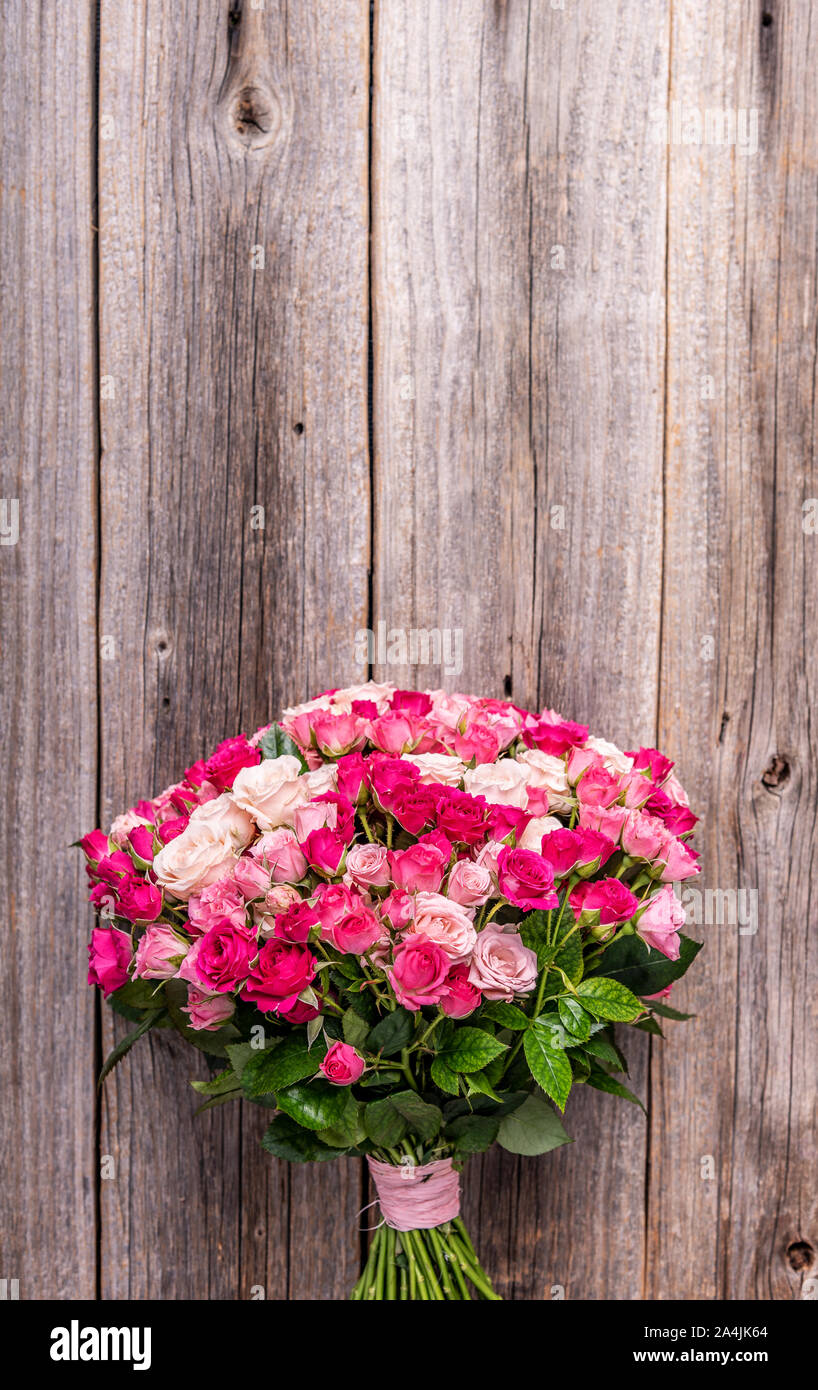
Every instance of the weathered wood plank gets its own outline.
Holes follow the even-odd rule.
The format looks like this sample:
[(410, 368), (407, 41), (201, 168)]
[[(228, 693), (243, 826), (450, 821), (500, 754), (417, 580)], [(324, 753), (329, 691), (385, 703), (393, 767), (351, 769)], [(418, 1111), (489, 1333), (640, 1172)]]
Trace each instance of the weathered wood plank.
[[(374, 482), (375, 490), (374, 616), (390, 628), (445, 627), (464, 631), (464, 667), (446, 683), (559, 707), (616, 740), (654, 739), (661, 589), (664, 327), (665, 151), (649, 141), (649, 111), (667, 96), (668, 5), (621, 3), (562, 11), (544, 5), (490, 6), (471, 0), (444, 5), (389, 2), (376, 7), (373, 149)], [(599, 1096), (581, 1097), (568, 1113), (577, 1146), (541, 1162), (493, 1156), (467, 1174), (467, 1210), (501, 1291), (517, 1298), (543, 1298), (558, 1284), (573, 1298), (639, 1298), (642, 1286), (646, 1128), (639, 1114)], [(380, 667), (376, 674), (432, 684), (441, 671)], [(646, 1047), (631, 1042), (635, 1089), (644, 1092)]]
[(93, 294), (93, 5), (35, 7), (14, 3), (4, 15), (0, 70), (4, 170), (0, 194), (0, 376), (3, 392), (1, 472), (0, 642), (3, 658), (0, 717), (5, 746), (2, 839), (3, 920), (2, 1007), (6, 1033), (2, 1068), (3, 1122), (0, 1132), (2, 1277), (19, 1281), (19, 1298), (93, 1298), (96, 1278), (95, 1239), (94, 1000), (85, 988), (87, 923), (81, 856), (67, 844), (92, 826), (96, 812), (96, 399)]
[[(103, 0), (100, 77), (101, 145), (101, 357), (116, 394), (103, 403), (101, 628), (114, 641), (114, 658), (102, 664), (104, 703), (102, 783), (106, 815), (171, 779), (227, 733), (254, 728), (279, 707), (336, 680), (363, 674), (355, 661), (354, 632), (365, 625), (369, 531), (366, 427), (368, 6), (360, 0), (291, 9), (285, 2), (166, 6), (147, 0), (125, 7)], [(120, 1179), (102, 1187), (103, 1292), (108, 1296), (245, 1297), (260, 1287), (269, 1297), (342, 1297), (356, 1272), (359, 1165), (336, 1165), (304, 1173), (280, 1168), (256, 1148), (263, 1117), (218, 1110), (193, 1121), (192, 1060), (160, 1039), (134, 1052), (106, 1088), (104, 1145), (120, 1155)]]
[[(816, 737), (811, 712), (818, 666), (808, 628), (818, 600), (818, 538), (802, 505), (818, 493), (815, 451), (816, 285), (815, 80), (818, 44), (813, 6), (765, 4), (766, 24), (756, 7), (685, 0), (674, 6), (672, 101), (688, 141), (704, 111), (744, 112), (744, 149), (710, 143), (670, 144), (666, 578), (662, 658), (661, 734), (705, 816), (698, 840), (705, 851), (704, 887), (757, 895), (733, 904), (733, 925), (708, 925), (692, 930), (708, 943), (700, 968), (680, 990), (681, 1003), (701, 1016), (667, 1047), (654, 1050), (648, 1296), (658, 1297), (796, 1298), (816, 1268), (818, 1197), (815, 1180), (818, 968), (808, 940), (817, 920), (810, 890), (816, 831)], [(753, 111), (759, 125), (754, 151)]]

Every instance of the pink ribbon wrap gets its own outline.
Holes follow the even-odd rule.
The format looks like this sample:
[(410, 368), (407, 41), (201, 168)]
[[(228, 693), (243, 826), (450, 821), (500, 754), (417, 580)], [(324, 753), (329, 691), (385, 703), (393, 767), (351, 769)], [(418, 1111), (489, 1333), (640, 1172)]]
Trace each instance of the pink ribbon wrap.
[(454, 1169), (451, 1158), (444, 1158), (422, 1166), (392, 1165), (368, 1157), (369, 1169), (375, 1184), (378, 1200), (385, 1223), (396, 1230), (405, 1231), (433, 1228), (456, 1218), (460, 1211), (459, 1175)]

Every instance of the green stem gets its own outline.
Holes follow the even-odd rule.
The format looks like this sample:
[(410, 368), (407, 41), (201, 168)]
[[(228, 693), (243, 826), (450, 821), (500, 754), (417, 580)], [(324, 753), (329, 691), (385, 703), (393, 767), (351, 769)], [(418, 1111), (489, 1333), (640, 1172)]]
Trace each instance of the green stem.
[(401, 1069), (404, 1073), (412, 1089), (419, 1093), (419, 1088), (410, 1069), (408, 1058), (409, 1055), (407, 1047), (401, 1050)]
[(371, 844), (375, 842), (375, 838), (371, 831), (365, 814), (362, 808), (358, 808), (358, 815), (361, 822), (368, 840)]

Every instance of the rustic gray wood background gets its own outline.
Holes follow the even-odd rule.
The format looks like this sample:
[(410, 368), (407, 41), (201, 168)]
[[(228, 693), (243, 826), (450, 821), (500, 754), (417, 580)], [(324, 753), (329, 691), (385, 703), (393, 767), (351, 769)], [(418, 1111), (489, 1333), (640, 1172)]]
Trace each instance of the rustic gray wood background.
[[(467, 1170), (466, 1212), (485, 1263), (510, 1299), (800, 1298), (818, 1293), (815, 1112), (818, 985), (814, 898), (818, 565), (816, 438), (818, 179), (818, 7), (813, 0), (369, 0), (10, 1), (2, 32), (2, 495), (7, 501), (0, 561), (4, 734), (2, 1197), (0, 1277), (19, 1280), (20, 1297), (184, 1298), (343, 1299), (357, 1271), (364, 1183), (359, 1163), (288, 1169), (258, 1148), (264, 1113), (227, 1107), (194, 1120), (196, 1058), (163, 1036), (140, 1045), (95, 1098), (95, 1068), (115, 1029), (84, 984), (88, 912), (79, 855), (63, 845), (165, 783), (219, 740), (326, 686), (363, 678), (354, 633), (365, 627), (462, 629), (465, 669), (446, 684), (557, 707), (626, 745), (656, 741), (673, 756), (701, 814), (706, 885), (757, 892), (758, 932), (706, 926), (707, 952), (677, 995), (697, 1021), (631, 1044), (633, 1085), (649, 1102), (650, 1117), (598, 1093), (579, 1096), (567, 1113), (576, 1144), (540, 1161), (493, 1153)], [(743, 113), (744, 148), (689, 138), (705, 110)], [(374, 676), (437, 685), (440, 669), (375, 667)]]

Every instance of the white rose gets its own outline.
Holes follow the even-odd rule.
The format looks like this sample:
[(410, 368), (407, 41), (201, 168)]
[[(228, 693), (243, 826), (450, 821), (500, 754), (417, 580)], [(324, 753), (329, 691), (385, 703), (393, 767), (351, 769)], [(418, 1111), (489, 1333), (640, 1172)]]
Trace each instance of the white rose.
[(517, 760), (523, 768), (527, 786), (546, 791), (549, 810), (569, 810), (573, 807), (564, 759), (546, 753), (536, 749), (523, 749), (517, 755)]
[(232, 799), (248, 813), (262, 830), (272, 830), (284, 825), (292, 828), (294, 811), (310, 799), (310, 792), (305, 779), (300, 776), (301, 764), (295, 756), (285, 754), (275, 759), (263, 759), (259, 764), (241, 769), (235, 779), (232, 791)]
[(372, 702), (376, 705), (379, 715), (385, 713), (390, 707), (391, 698), (397, 688), (393, 685), (377, 683), (370, 681), (363, 684), (349, 687), (338, 690), (331, 696), (331, 709), (333, 714), (349, 714), (352, 710), (352, 702), (357, 701), (367, 701)]
[(465, 764), (458, 757), (447, 754), (423, 753), (425, 754), (403, 754), (404, 760), (412, 762), (418, 767), (420, 774), (420, 781), (427, 784), (434, 783), (455, 787), (459, 785), (466, 771)]
[(228, 833), (219, 833), (206, 821), (194, 821), (192, 817), (185, 830), (162, 848), (153, 860), (153, 868), (156, 879), (171, 895), (185, 901), (195, 892), (215, 882), (229, 872), (237, 857), (233, 837)]
[(338, 773), (336, 763), (324, 762), (312, 771), (302, 774), (302, 782), (306, 787), (311, 798), (315, 798), (327, 792), (334, 792), (337, 787)]
[(522, 835), (517, 842), (517, 847), (537, 853), (541, 853), (541, 843), (544, 835), (558, 829), (564, 828), (562, 822), (554, 816), (531, 818), (527, 824)]
[(121, 849), (126, 845), (129, 832), (140, 825), (146, 825), (150, 823), (132, 809), (115, 818), (109, 831), (109, 838)]
[(593, 736), (588, 737), (584, 746), (593, 750), (600, 756), (607, 771), (613, 774), (623, 775), (631, 771), (633, 767), (633, 759), (612, 743)]
[(479, 765), (472, 769), (467, 769), (464, 776), (465, 789), (472, 795), (482, 795), (489, 804), (511, 805), (524, 810), (527, 800), (526, 786), (528, 779), (526, 768), (520, 763), (509, 757), (493, 763)]
[(236, 804), (230, 793), (225, 792), (220, 795), (197, 806), (191, 814), (189, 821), (208, 825), (216, 837), (232, 839), (235, 849), (242, 850), (255, 836), (255, 827), (250, 816)]

